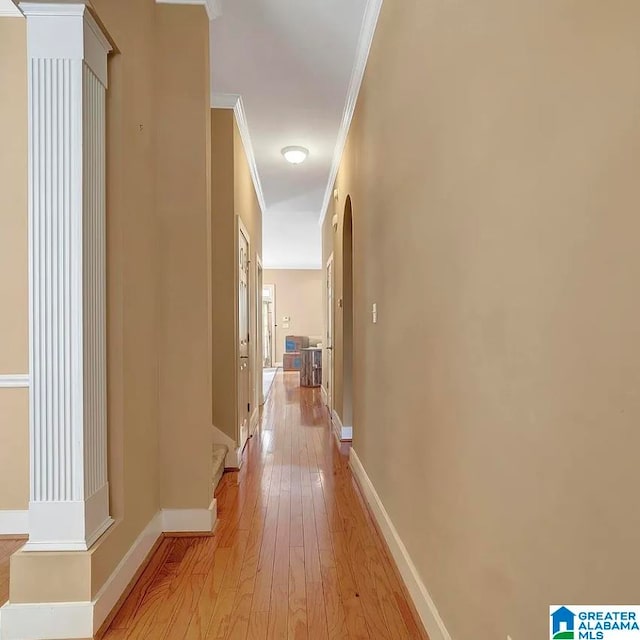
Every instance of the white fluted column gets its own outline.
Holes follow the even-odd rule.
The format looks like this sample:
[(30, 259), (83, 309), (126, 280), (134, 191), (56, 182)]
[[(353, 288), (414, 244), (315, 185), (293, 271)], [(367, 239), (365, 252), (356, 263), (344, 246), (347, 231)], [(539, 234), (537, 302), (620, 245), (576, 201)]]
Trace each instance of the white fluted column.
[(28, 550), (85, 550), (110, 526), (107, 463), (106, 382), (105, 157), (105, 93), (107, 85), (107, 54), (111, 49), (107, 38), (84, 4), (20, 3), (27, 20), (29, 97), (30, 368), (31, 372), (30, 425), (31, 483)]

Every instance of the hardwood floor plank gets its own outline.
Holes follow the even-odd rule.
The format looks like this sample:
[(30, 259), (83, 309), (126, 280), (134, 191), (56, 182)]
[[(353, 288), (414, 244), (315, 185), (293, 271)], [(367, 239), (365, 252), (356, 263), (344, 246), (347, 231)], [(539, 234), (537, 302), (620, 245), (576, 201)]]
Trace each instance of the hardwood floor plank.
[(271, 605), (269, 613), (269, 623), (267, 636), (268, 640), (287, 640), (288, 626), (288, 584), (274, 583), (272, 587)]
[(9, 584), (10, 562), (10, 556), (24, 545), (26, 541), (25, 539), (2, 538), (0, 541), (0, 607), (9, 599)]
[(115, 616), (110, 626), (111, 629), (128, 629), (129, 626), (148, 590), (154, 582), (156, 575), (165, 561), (169, 552), (171, 545), (171, 539), (164, 538), (131, 592)]
[[(213, 536), (165, 538), (105, 634), (104, 640), (357, 640), (362, 639), (427, 640), (395, 566), (349, 469), (347, 445), (336, 446), (327, 412), (317, 390), (299, 388), (296, 374), (278, 374), (261, 416), (261, 422), (246, 446), (241, 470), (225, 473), (216, 491), (219, 523)], [(0, 540), (0, 596), (10, 553)]]
[(269, 616), (268, 612), (260, 611), (253, 611), (250, 616), (249, 628), (247, 638), (247, 640), (267, 640)]
[(231, 617), (237, 589), (223, 589), (217, 602), (214, 611), (206, 636), (206, 640), (225, 640), (228, 631), (231, 623)]
[(287, 633), (288, 640), (304, 640), (308, 638), (307, 617), (307, 608), (306, 589), (304, 567), (304, 549), (301, 547), (290, 547), (290, 562), (289, 581)]
[(209, 627), (221, 589), (224, 575), (231, 553), (230, 548), (218, 548), (213, 555), (212, 565), (206, 577), (197, 605), (191, 617), (187, 631), (185, 635), (185, 640), (205, 640), (207, 631)]
[(322, 581), (318, 582), (306, 582), (306, 589), (307, 613), (308, 627), (308, 635), (311, 640), (328, 640), (327, 618)]

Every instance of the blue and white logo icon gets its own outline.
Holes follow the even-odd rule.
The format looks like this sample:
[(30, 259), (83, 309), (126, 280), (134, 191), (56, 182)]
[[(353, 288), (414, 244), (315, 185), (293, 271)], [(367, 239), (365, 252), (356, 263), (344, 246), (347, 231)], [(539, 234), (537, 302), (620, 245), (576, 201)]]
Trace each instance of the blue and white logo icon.
[(575, 615), (571, 610), (564, 606), (562, 606), (555, 611), (551, 616), (552, 620), (552, 640), (575, 640)]

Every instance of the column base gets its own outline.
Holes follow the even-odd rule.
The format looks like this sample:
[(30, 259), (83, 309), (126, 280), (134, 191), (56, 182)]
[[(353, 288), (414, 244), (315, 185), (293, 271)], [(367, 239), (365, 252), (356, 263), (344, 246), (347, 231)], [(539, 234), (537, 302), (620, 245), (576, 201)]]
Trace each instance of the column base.
[(114, 522), (109, 515), (109, 488), (107, 483), (86, 501), (47, 502), (33, 501), (29, 503), (29, 541), (24, 545), (23, 551), (87, 551)]

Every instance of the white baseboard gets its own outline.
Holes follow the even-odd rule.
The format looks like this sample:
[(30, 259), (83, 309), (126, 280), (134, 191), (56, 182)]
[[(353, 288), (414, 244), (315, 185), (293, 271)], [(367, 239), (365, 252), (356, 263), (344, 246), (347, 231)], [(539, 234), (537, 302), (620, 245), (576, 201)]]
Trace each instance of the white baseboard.
[(0, 640), (51, 640), (59, 638), (90, 638), (96, 633), (114, 607), (162, 533), (162, 516), (158, 512), (151, 520), (135, 541), (97, 595), (94, 601), (70, 603), (33, 603), (15, 604), (8, 602), (0, 610)]
[(332, 420), (334, 432), (335, 436), (339, 443), (352, 440), (352, 426), (343, 426), (339, 416), (335, 410), (332, 413)]
[(323, 405), (328, 406), (328, 395), (324, 385), (321, 385), (321, 396), (323, 404)]
[(93, 633), (95, 634), (111, 612), (162, 533), (162, 516), (159, 511), (152, 519), (138, 537), (98, 593), (93, 604)]
[(166, 509), (157, 513), (137, 538), (99, 592), (93, 601), (81, 602), (5, 604), (0, 610), (0, 640), (43, 640), (92, 638), (99, 629), (116, 605), (156, 542), (163, 532), (194, 532), (211, 531), (216, 521), (217, 507), (214, 499), (208, 509)]
[(92, 602), (65, 603), (35, 603), (13, 604), (8, 602), (0, 610), (0, 639), (5, 640), (52, 640), (61, 638), (70, 639), (91, 638), (93, 634), (93, 618), (94, 606)]
[(223, 444), (227, 446), (228, 452), (225, 458), (225, 469), (239, 469), (242, 464), (242, 448), (239, 447), (237, 442), (231, 438), (215, 426), (212, 426), (214, 444)]
[(363, 495), (387, 543), (401, 576), (428, 635), (431, 640), (452, 640), (439, 613), (410, 556), (371, 481), (361, 463), (353, 447), (350, 451), (350, 467), (359, 484)]
[(0, 535), (23, 535), (28, 534), (29, 530), (28, 522), (29, 522), (27, 509), (23, 510), (0, 510)]
[(175, 533), (182, 532), (208, 532), (212, 531), (217, 518), (217, 502), (215, 498), (211, 503), (208, 509), (162, 509), (161, 513), (162, 521), (162, 531)]

